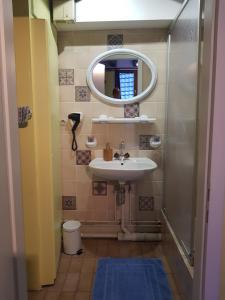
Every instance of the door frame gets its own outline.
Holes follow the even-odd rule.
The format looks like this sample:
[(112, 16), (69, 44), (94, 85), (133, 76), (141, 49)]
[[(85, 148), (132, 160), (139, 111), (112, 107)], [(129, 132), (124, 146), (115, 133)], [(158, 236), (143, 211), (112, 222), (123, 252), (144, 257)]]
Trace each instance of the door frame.
[(225, 63), (224, 59), (225, 41), (224, 33), (225, 23), (225, 2), (222, 0), (205, 0), (204, 17), (203, 54), (201, 67), (199, 105), (198, 151), (197, 202), (196, 229), (195, 240), (195, 266), (194, 279), (193, 300), (220, 300), (220, 294), (221, 269), (222, 257), (223, 227), (225, 215), (224, 213), (225, 203), (225, 184), (224, 180), (225, 176), (225, 162), (224, 158), (225, 148), (224, 130), (225, 126), (225, 102), (224, 98), (225, 92), (225, 86), (224, 82), (225, 74)]
[(1, 152), (3, 155), (1, 159), (5, 166), (4, 170), (4, 177), (0, 177), (6, 192), (1, 194), (0, 209), (4, 209), (5, 217), (9, 225), (7, 228), (1, 228), (1, 230), (9, 230), (5, 236), (9, 239), (8, 245), (11, 247), (6, 248), (6, 244), (2, 241), (1, 247), (3, 251), (1, 253), (5, 255), (11, 263), (7, 264), (7, 269), (0, 270), (0, 272), (4, 272), (5, 276), (10, 273), (12, 274), (12, 281), (7, 284), (1, 292), (1, 296), (8, 300), (27, 300), (27, 295), (25, 261), (24, 239), (23, 220), (23, 215), (21, 193), (20, 171), (18, 119), (16, 100), (16, 83), (15, 62), (13, 36), (13, 18), (12, 1), (0, 0), (0, 104), (3, 112), (0, 117), (3, 125), (0, 129), (1, 136), (3, 142)]
[[(225, 145), (224, 133), (225, 123), (225, 102), (223, 98), (225, 91), (224, 79), (225, 75), (225, 63), (223, 57), (225, 42), (223, 31), (225, 27), (225, 4), (223, 0), (205, 0), (204, 37), (204, 45), (202, 69), (202, 75), (200, 79), (200, 109), (202, 109), (202, 115), (200, 115), (199, 138), (199, 147), (198, 176), (196, 233), (195, 246), (196, 244), (195, 268), (193, 300), (203, 300), (219, 299), (221, 269), (225, 191), (224, 187), (225, 169), (224, 161)], [(1, 95), (0, 101), (4, 109), (3, 121), (5, 125), (1, 130), (5, 138), (6, 162), (7, 166), (8, 196), (10, 211), (12, 250), (15, 261), (15, 283), (17, 296), (15, 300), (26, 300), (26, 277), (24, 259), (24, 244), (20, 181), (19, 148), (17, 122), (15, 65), (14, 61), (12, 1), (0, 0), (0, 68), (1, 75), (0, 79)]]

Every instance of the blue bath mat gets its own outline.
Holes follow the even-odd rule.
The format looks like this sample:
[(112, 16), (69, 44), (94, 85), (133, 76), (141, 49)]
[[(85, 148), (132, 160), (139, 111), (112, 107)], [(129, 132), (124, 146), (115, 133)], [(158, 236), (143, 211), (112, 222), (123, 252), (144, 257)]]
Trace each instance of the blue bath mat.
[(162, 262), (158, 259), (131, 259), (103, 258), (99, 260), (96, 274), (92, 300), (172, 300), (171, 290), (170, 290), (166, 274), (163, 269)]

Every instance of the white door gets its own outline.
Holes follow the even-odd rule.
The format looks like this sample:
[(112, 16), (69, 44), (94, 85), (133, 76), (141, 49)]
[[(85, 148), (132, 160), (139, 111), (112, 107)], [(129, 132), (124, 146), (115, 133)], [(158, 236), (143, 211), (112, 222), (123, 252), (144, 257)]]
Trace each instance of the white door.
[(26, 300), (26, 284), (24, 251), (21, 201), (20, 186), (19, 152), (18, 141), (17, 110), (16, 106), (15, 81), (15, 70), (14, 57), (12, 17), (12, 5), (11, 1), (0, 0), (0, 299), (5, 300)]

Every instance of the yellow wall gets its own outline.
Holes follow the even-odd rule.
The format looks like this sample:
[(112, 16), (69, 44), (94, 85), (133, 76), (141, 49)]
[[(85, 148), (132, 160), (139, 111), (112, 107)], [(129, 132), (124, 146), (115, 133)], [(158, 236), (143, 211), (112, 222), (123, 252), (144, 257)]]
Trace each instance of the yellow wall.
[(61, 217), (61, 188), (60, 190), (61, 182), (60, 173), (61, 173), (59, 161), (60, 161), (60, 138), (59, 131), (60, 133), (59, 122), (59, 99), (58, 76), (58, 60), (57, 37), (57, 33), (55, 27), (51, 24), (49, 2), (48, 0), (29, 0), (30, 16), (36, 18), (40, 19), (44, 19), (48, 22), (46, 23), (47, 29), (47, 41), (46, 41), (48, 45), (47, 50), (48, 55), (49, 77), (49, 90), (51, 101), (51, 109), (52, 143), (52, 157), (53, 179), (53, 189), (54, 205), (55, 225), (54, 223), (56, 242), (56, 260), (58, 262), (61, 245), (60, 243), (61, 239), (61, 229), (60, 225)]
[[(51, 154), (51, 103), (49, 98), (48, 69), (47, 60), (48, 58), (45, 21), (43, 20), (31, 20), (32, 64), (32, 74), (35, 100), (34, 101), (34, 109), (36, 116), (36, 125), (35, 129), (36, 139), (36, 148), (38, 160), (36, 166), (37, 170), (38, 188), (38, 200), (40, 208), (40, 219), (41, 235), (40, 240), (41, 262), (41, 276), (45, 282), (51, 281), (52, 272), (56, 272), (52, 259), (55, 253), (51, 253), (56, 249), (52, 249), (52, 245), (54, 244), (53, 235), (49, 230), (54, 228), (53, 217), (52, 215), (53, 211), (53, 180)], [(48, 264), (48, 268), (44, 267)], [(46, 250), (51, 248), (51, 251)]]
[(17, 84), (17, 91), (18, 105), (28, 105), (32, 108), (33, 116), (27, 128), (20, 129), (20, 133), (22, 176), (22, 182), (26, 247), (26, 252), (28, 263), (28, 284), (30, 289), (39, 289), (42, 285), (51, 284), (54, 282), (60, 250), (60, 224), (61, 220), (60, 209), (60, 202), (59, 177), (60, 175), (58, 150), (59, 146), (58, 93), (57, 68), (58, 68), (56, 43), (48, 22), (45, 20), (38, 20), (26, 18), (15, 18), (14, 20)]
[(47, 0), (12, 0), (13, 4), (13, 11), (14, 17), (28, 17), (28, 16), (32, 18), (32, 17), (42, 19), (46, 19), (50, 20), (50, 14), (49, 1)]
[[(37, 289), (40, 288), (40, 259), (39, 255), (40, 245), (40, 232), (39, 223), (37, 189), (36, 172), (37, 174), (36, 163), (35, 134), (35, 119), (33, 91), (31, 72), (31, 57), (30, 46), (31, 48), (29, 18), (16, 18), (14, 21), (14, 30), (15, 46), (16, 60), (17, 98), (18, 106), (28, 105), (34, 113), (33, 117), (29, 122), (29, 126), (23, 129), (19, 130), (20, 138), (20, 151), (21, 159), (22, 181), (23, 204), (24, 210), (25, 238), (25, 244), (27, 265), (28, 277), (28, 286), (33, 289)], [(33, 274), (33, 277), (28, 275)]]
[(54, 226), (55, 233), (56, 257), (56, 263), (58, 262), (59, 256), (61, 249), (61, 216), (62, 212), (61, 207), (61, 172), (60, 161), (61, 157), (60, 140), (60, 121), (59, 117), (60, 113), (59, 87), (58, 78), (58, 59), (57, 40), (56, 38), (57, 34), (48, 22), (47, 28), (48, 32), (48, 48), (49, 82), (49, 89), (51, 101), (51, 129), (52, 164), (53, 182), (54, 216), (55, 223)]
[(29, 0), (29, 8), (30, 16), (36, 18), (41, 19), (45, 19), (50, 20), (50, 16), (49, 1), (47, 0)]
[(24, 17), (29, 15), (29, 4), (27, 0), (12, 0), (13, 6), (13, 15), (16, 16)]

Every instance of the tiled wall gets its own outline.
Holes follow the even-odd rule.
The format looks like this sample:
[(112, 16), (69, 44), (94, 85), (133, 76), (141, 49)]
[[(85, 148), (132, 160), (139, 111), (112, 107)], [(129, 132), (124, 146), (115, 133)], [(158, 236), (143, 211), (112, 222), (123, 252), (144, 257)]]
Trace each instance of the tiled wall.
[[(98, 31), (68, 32), (59, 32), (58, 37), (59, 59), (59, 73), (61, 108), (61, 119), (66, 121), (68, 113), (75, 112), (84, 112), (84, 120), (77, 130), (78, 151), (75, 153), (71, 151), (71, 134), (68, 126), (62, 126), (61, 136), (62, 170), (62, 181), (63, 201), (67, 201), (63, 204), (64, 219), (73, 218), (83, 221), (114, 221), (119, 219), (119, 208), (115, 209), (115, 201), (114, 184), (92, 178), (87, 165), (91, 159), (102, 156), (102, 150), (108, 141), (115, 152), (123, 139), (126, 145), (126, 150), (133, 156), (147, 156), (157, 162), (159, 168), (136, 184), (131, 184), (130, 198), (127, 204), (127, 217), (135, 221), (147, 221), (158, 220), (162, 199), (163, 171), (162, 167), (163, 143), (159, 150), (151, 150), (146, 142), (151, 134), (160, 135), (163, 141), (164, 137), (166, 74), (166, 32), (162, 30), (149, 30)], [(123, 47), (139, 51), (151, 58), (158, 68), (158, 82), (154, 91), (147, 99), (138, 105), (121, 107), (108, 105), (95, 98), (90, 92), (86, 83), (86, 71), (91, 61), (99, 54), (115, 47)], [(156, 123), (151, 125), (144, 125), (92, 124), (91, 119), (102, 114), (119, 117), (133, 117), (139, 113), (158, 118)], [(85, 142), (90, 134), (97, 139), (97, 147), (91, 150), (86, 147)], [(76, 196), (75, 200), (67, 197), (65, 196)], [(68, 207), (71, 202), (72, 207)]]

